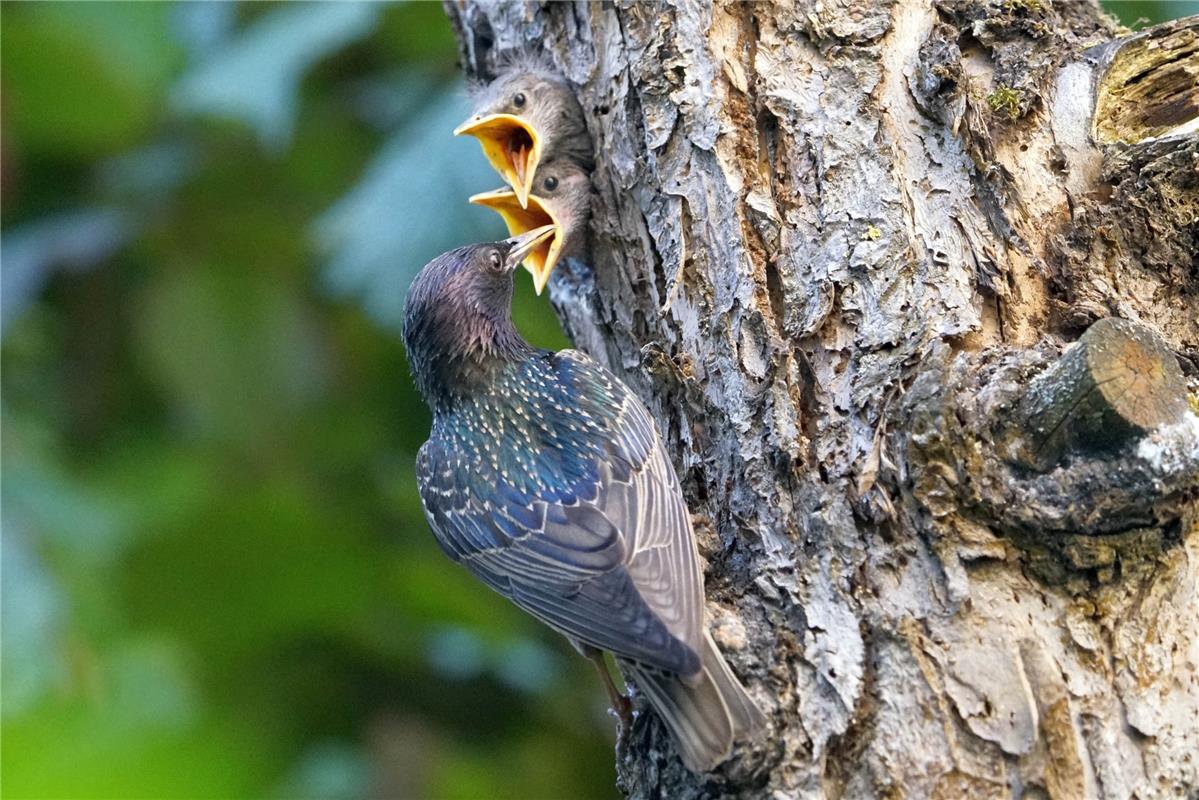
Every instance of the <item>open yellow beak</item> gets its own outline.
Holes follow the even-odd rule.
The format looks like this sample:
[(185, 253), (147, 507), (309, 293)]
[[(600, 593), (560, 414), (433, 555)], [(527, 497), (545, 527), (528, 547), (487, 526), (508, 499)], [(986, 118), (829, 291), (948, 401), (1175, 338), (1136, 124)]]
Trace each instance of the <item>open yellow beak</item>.
[(507, 114), (494, 114), (473, 117), (454, 129), (454, 135), (472, 135), (480, 141), (483, 151), (490, 164), (513, 189), (522, 209), (527, 207), (533, 180), (541, 155), (540, 137), (534, 128), (518, 116)]
[(497, 212), (503, 219), (511, 235), (516, 236), (548, 225), (553, 227), (553, 235), (542, 241), (526, 255), (523, 264), (532, 276), (536, 293), (541, 294), (560, 255), (564, 240), (563, 230), (550, 205), (535, 195), (529, 195), (527, 206), (522, 206), (512, 189), (505, 188), (474, 195), (468, 199), (471, 203), (487, 207)]

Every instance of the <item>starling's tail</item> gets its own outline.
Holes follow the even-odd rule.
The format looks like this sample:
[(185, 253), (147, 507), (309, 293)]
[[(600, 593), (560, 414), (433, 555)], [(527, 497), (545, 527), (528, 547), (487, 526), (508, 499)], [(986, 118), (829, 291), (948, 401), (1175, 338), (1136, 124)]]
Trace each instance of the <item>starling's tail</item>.
[(709, 771), (729, 756), (734, 740), (750, 738), (764, 726), (766, 719), (734, 675), (709, 635), (705, 634), (701, 672), (685, 678), (622, 660), (622, 666), (649, 700), (666, 725), (686, 766), (697, 773)]

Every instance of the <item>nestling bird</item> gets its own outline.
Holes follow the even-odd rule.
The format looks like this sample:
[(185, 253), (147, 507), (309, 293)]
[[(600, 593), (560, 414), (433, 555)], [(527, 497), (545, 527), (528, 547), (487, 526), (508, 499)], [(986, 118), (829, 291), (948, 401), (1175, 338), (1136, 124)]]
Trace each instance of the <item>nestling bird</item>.
[(523, 208), (512, 189), (506, 187), (472, 196), (469, 201), (492, 209), (502, 217), (511, 235), (519, 235), (545, 225), (553, 226), (552, 237), (533, 249), (523, 263), (533, 277), (536, 294), (541, 294), (555, 266), (560, 259), (581, 255), (586, 247), (588, 217), (590, 209), (590, 180), (584, 169), (568, 159), (559, 159), (544, 162), (538, 168), (527, 203)]
[(580, 105), (570, 85), (546, 65), (530, 57), (521, 56), (507, 64), (496, 79), (475, 92), (473, 115), (453, 131), (455, 135), (473, 135), (480, 141), (484, 154), (493, 167), (512, 188), (521, 207), (526, 208), (534, 176), (543, 161), (561, 158), (571, 160), (589, 172), (593, 163), (592, 145)]
[[(706, 629), (703, 584), (690, 518), (674, 469), (647, 409), (616, 377), (580, 352), (536, 350), (523, 339), (511, 321), (512, 274), (521, 261), (555, 234), (553, 226), (543, 226), (503, 241), (459, 248), (436, 257), (418, 274), (407, 296), (403, 334), (415, 383), (434, 414), (431, 433), (416, 459), (419, 491), (429, 524), (444, 551), (492, 588), (569, 639), (583, 653), (599, 661), (600, 651), (611, 651), (662, 718), (688, 768), (706, 772), (728, 757), (735, 739), (752, 736), (765, 724), (762, 714), (731, 671)], [(615, 706), (621, 701), (604, 669)]]

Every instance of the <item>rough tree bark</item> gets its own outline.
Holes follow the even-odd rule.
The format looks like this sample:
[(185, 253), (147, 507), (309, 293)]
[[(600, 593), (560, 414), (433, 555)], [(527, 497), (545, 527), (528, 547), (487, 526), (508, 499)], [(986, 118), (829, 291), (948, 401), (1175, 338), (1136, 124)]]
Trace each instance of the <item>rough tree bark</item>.
[(715, 636), (772, 721), (769, 735), (709, 777), (686, 773), (653, 715), (643, 715), (618, 753), (618, 784), (631, 797), (1195, 797), (1199, 792), (1199, 427), (1193, 391), (1199, 376), (1199, 18), (1130, 35), (1085, 0), (804, 0), (776, 5), (684, 2), (541, 5), (455, 0), (447, 4), (467, 71), (485, 77), (505, 49), (544, 50), (577, 86), (597, 150), (590, 267), (556, 277), (551, 297), (572, 340), (621, 374), (649, 404), (673, 449), (698, 525)]

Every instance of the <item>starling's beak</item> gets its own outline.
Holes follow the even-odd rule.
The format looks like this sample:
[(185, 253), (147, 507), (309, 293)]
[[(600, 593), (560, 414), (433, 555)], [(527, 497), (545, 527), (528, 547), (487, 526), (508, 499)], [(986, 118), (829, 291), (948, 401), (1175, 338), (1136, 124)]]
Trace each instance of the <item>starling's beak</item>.
[(492, 166), (514, 190), (521, 207), (527, 206), (532, 183), (541, 155), (540, 137), (534, 127), (518, 116), (509, 114), (493, 114), (485, 116), (476, 115), (455, 129), (454, 135), (471, 135), (479, 140), (485, 155)]
[(538, 239), (538, 244), (529, 250), (523, 264), (533, 277), (536, 294), (541, 294), (560, 255), (566, 237), (563, 227), (553, 212), (552, 205), (536, 195), (529, 195), (527, 207), (522, 207), (511, 190), (506, 188), (471, 196), (470, 202), (490, 208), (500, 214), (508, 228), (509, 232), (515, 236), (536, 230), (548, 229), (552, 235)]
[(546, 225), (519, 234), (504, 241), (510, 248), (506, 258), (505, 266), (510, 271), (514, 270), (526, 257), (554, 234), (554, 226)]

